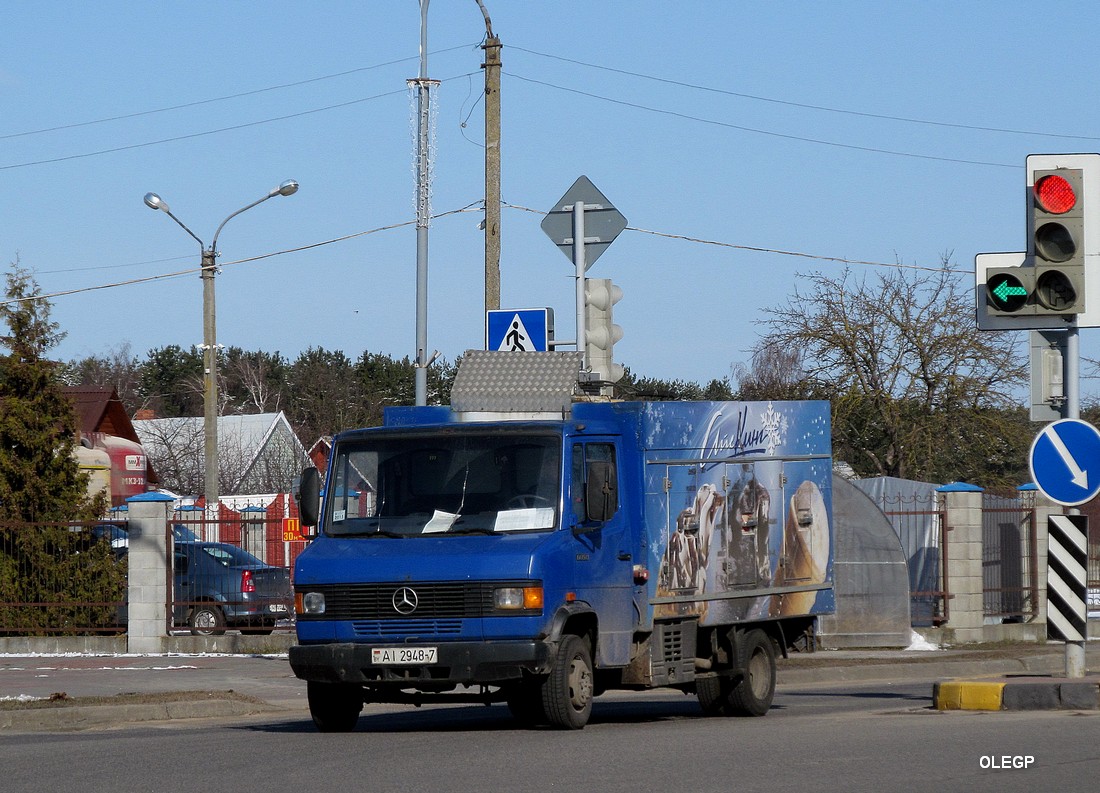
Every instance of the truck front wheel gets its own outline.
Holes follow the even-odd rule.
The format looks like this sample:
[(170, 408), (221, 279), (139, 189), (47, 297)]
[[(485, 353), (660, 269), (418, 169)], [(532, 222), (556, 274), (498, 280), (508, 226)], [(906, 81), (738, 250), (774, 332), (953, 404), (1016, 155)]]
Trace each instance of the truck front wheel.
[(358, 688), (352, 685), (307, 681), (307, 696), (310, 713), (314, 723), (321, 732), (350, 732), (355, 728), (363, 705), (362, 694)]
[(565, 729), (582, 729), (590, 718), (594, 693), (594, 677), (591, 651), (586, 640), (577, 635), (566, 635), (558, 645), (552, 671), (543, 683), (542, 694), (544, 715), (552, 726)]

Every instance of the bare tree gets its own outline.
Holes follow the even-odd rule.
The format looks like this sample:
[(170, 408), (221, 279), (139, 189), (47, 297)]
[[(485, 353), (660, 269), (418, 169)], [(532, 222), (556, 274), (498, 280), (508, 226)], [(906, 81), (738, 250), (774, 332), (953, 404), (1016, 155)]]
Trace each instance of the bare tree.
[(236, 348), (229, 348), (221, 371), (225, 374), (225, 384), (220, 386), (227, 393), (235, 394), (237, 404), (233, 412), (249, 413), (258, 412), (279, 412), (281, 406), (288, 365), (279, 353), (251, 352)]
[(802, 276), (803, 283), (785, 305), (772, 309), (767, 324), (771, 331), (756, 349), (760, 359), (781, 368), (797, 365), (807, 390), (832, 400), (834, 451), (863, 473), (938, 480), (971, 476), (1011, 477), (1024, 458), (1015, 456), (1026, 428), (1005, 417), (1018, 403), (1018, 389), (1026, 380), (1026, 365), (1017, 350), (1014, 334), (977, 331), (972, 294), (944, 259), (942, 270), (919, 272), (899, 268), (873, 278), (855, 278), (848, 270), (836, 278), (819, 273)]
[(205, 436), (201, 419), (181, 418), (134, 421), (134, 426), (141, 439), (144, 450), (163, 487), (170, 491), (185, 495), (202, 493), (204, 488), (204, 452)]
[(66, 367), (64, 378), (68, 385), (83, 385), (116, 390), (121, 401), (131, 416), (140, 408), (147, 406), (141, 395), (141, 365), (128, 342), (123, 342), (112, 348), (103, 356), (90, 356), (83, 359), (71, 361)]

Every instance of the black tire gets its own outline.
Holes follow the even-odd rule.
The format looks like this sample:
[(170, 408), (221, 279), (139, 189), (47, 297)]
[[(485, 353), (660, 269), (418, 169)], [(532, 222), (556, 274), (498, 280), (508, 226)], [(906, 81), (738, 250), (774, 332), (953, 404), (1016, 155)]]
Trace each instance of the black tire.
[(558, 645), (552, 670), (542, 685), (542, 703), (546, 718), (550, 725), (562, 729), (582, 729), (587, 723), (591, 713), (594, 690), (594, 674), (591, 653), (587, 641), (576, 635), (566, 635)]
[(542, 700), (542, 680), (526, 680), (512, 686), (507, 690), (506, 703), (512, 715), (521, 726), (531, 727), (546, 723), (547, 719)]
[(193, 607), (188, 621), (192, 635), (202, 636), (223, 635), (226, 629), (226, 620), (224, 614), (220, 608), (214, 604), (202, 603)]
[(351, 685), (307, 681), (307, 696), (311, 717), (318, 730), (323, 733), (350, 732), (355, 728), (363, 705), (362, 694), (358, 687)]
[(739, 653), (743, 674), (731, 692), (729, 702), (732, 715), (757, 717), (765, 715), (769, 710), (774, 697), (776, 682), (776, 653), (774, 643), (766, 633), (758, 628), (748, 632), (739, 643)]
[(738, 678), (721, 675), (698, 679), (696, 683), (696, 694), (705, 715), (738, 716), (762, 716), (767, 713), (773, 700), (776, 682), (776, 660), (774, 644), (765, 632), (759, 629), (752, 629), (738, 638), (739, 667), (744, 671)]
[(709, 677), (696, 679), (696, 695), (704, 714), (708, 716), (714, 716), (729, 715), (729, 699), (733, 686), (728, 676), (713, 676)]

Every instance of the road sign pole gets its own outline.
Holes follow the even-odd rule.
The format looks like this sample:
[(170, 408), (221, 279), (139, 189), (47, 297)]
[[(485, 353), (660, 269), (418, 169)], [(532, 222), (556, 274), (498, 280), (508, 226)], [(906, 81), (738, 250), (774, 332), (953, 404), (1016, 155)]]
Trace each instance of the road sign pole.
[[(1066, 352), (1064, 359), (1064, 383), (1066, 398), (1066, 418), (1080, 419), (1079, 360), (1079, 329), (1075, 325), (1067, 329)], [(1086, 669), (1086, 655), (1084, 642), (1065, 641), (1065, 669), (1067, 678), (1084, 678)], [(1080, 509), (1073, 507), (1066, 512), (1070, 515), (1080, 515)]]
[(586, 335), (585, 318), (585, 274), (586, 270), (585, 251), (585, 234), (584, 201), (576, 201), (573, 206), (573, 259), (576, 270), (576, 328), (577, 350), (581, 352), (584, 357), (582, 364), (582, 369), (587, 370), (589, 363), (587, 359), (585, 340)]

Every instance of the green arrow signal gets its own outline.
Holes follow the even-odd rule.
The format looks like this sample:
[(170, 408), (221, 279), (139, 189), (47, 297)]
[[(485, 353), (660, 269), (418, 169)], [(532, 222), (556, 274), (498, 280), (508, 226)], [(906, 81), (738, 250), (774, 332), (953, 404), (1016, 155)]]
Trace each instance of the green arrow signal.
[(1022, 286), (1011, 286), (1007, 279), (996, 285), (992, 291), (993, 295), (1004, 303), (1010, 297), (1026, 297), (1028, 291)]

